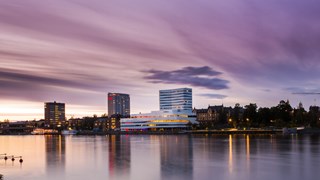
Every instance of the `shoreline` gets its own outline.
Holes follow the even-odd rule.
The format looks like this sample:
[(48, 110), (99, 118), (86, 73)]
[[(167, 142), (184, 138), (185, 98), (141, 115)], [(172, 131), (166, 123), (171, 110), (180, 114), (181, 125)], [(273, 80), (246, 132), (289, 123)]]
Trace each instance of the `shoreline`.
[[(283, 133), (283, 130), (279, 129), (273, 130), (199, 130), (177, 131), (164, 131), (160, 132), (156, 131), (120, 131), (98, 132), (84, 131), (80, 131), (75, 135), (93, 135), (91, 136), (98, 135), (96, 136), (102, 135), (100, 136), (107, 135), (184, 135), (203, 134), (230, 135), (237, 134), (241, 135), (242, 134), (258, 135), (260, 134), (264, 135), (271, 134), (269, 135), (276, 134), (294, 134), (305, 135), (303, 134), (310, 135), (320, 135), (320, 129), (314, 129), (310, 128), (310, 129), (306, 128), (308, 129), (299, 130), (294, 133)], [(3, 135), (33, 135), (29, 133), (12, 133), (10, 134), (0, 134), (0, 136)], [(59, 135), (61, 134), (54, 133), (52, 134), (38, 134), (41, 135)]]

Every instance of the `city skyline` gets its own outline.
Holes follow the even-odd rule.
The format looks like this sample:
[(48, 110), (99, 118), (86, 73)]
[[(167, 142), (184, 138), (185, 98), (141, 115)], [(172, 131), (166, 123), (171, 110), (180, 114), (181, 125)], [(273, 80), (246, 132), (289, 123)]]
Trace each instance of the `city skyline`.
[(106, 113), (107, 101), (107, 92), (118, 92), (130, 94), (131, 113), (148, 112), (159, 108), (158, 90), (163, 89), (172, 89), (186, 87), (193, 89), (193, 106), (197, 108), (205, 108), (209, 105), (218, 105), (233, 106), (237, 103), (244, 105), (255, 102), (260, 107), (276, 106), (280, 100), (289, 100), (293, 107), (297, 107), (301, 101), (306, 109), (311, 105), (319, 105), (320, 85), (319, 79), (320, 35), (318, 19), (320, 13), (317, 8), (320, 3), (315, 1), (283, 0), (258, 1), (252, 0), (241, 2), (233, 0), (227, 2), (220, 0), (215, 1), (205, 0), (185, 2), (155, 0), (121, 1), (111, 0), (107, 2), (96, 0), (56, 0), (50, 3), (38, 0), (27, 1), (15, 0), (5, 0), (0, 3), (0, 120), (8, 119), (12, 120), (43, 119), (43, 102), (57, 101), (66, 103), (66, 117), (76, 116), (99, 115)]

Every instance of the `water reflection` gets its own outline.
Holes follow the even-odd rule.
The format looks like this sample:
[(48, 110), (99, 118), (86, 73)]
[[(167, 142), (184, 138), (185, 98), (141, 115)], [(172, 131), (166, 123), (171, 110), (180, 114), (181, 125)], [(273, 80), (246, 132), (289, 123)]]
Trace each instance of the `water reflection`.
[(109, 174), (111, 178), (115, 177), (124, 176), (129, 176), (130, 173), (131, 157), (130, 136), (114, 135), (110, 135), (108, 136), (109, 148)]
[(49, 176), (59, 174), (64, 174), (65, 170), (65, 161), (66, 157), (65, 156), (66, 146), (65, 137), (60, 135), (58, 136), (49, 135), (45, 135), (45, 145), (46, 163), (46, 167), (47, 173)]
[(5, 179), (44, 180), (49, 179), (70, 180), (106, 179), (128, 180), (153, 179), (157, 180), (164, 179), (183, 179), (187, 180), (194, 179), (217, 179), (240, 180), (251, 180), (288, 179), (292, 180), (309, 179), (316, 179), (320, 174), (320, 136), (243, 135), (195, 135), (191, 136), (185, 135), (155, 135), (117, 136), (113, 135), (105, 137), (81, 136), (66, 137), (62, 136), (0, 136), (0, 152), (9, 152), (13, 154), (21, 154), (25, 160), (22, 167), (12, 166), (9, 160), (6, 165), (4, 161), (0, 162), (1, 174), (5, 174)]
[(192, 137), (188, 136), (160, 136), (160, 147), (161, 175), (161, 179), (193, 179), (193, 141)]
[(233, 169), (233, 146), (232, 135), (229, 135), (229, 172), (232, 173)]

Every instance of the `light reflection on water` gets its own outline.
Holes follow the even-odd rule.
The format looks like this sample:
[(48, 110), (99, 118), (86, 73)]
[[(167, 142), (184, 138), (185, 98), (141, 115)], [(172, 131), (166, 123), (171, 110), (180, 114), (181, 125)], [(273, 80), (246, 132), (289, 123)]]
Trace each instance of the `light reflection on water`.
[(320, 175), (320, 136), (306, 136), (244, 135), (196, 135), (192, 136), (184, 135), (123, 135), (119, 136), (111, 135), (109, 136), (0, 136), (0, 154), (5, 153), (23, 156), (24, 161), (22, 165), (18, 161), (0, 160), (0, 174), (4, 175), (5, 180), (25, 179), (29, 180), (56, 179), (75, 180), (100, 179), (182, 179), (235, 179), (239, 180), (256, 179), (289, 179), (293, 180), (304, 179), (313, 179)]

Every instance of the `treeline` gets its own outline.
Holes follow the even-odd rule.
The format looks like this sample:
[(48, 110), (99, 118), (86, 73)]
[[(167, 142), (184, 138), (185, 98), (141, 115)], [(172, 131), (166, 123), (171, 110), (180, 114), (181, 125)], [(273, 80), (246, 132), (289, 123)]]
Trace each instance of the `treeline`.
[(318, 106), (310, 106), (307, 110), (303, 107), (302, 103), (299, 103), (298, 107), (294, 108), (291, 106), (288, 100), (287, 101), (281, 100), (278, 105), (270, 108), (266, 107), (262, 107), (258, 108), (257, 104), (251, 103), (242, 107), (238, 103), (233, 107), (225, 107), (217, 111), (219, 115), (216, 120), (213, 124), (206, 124), (207, 127), (201, 127), (204, 128), (212, 128), (223, 127), (227, 126), (235, 128), (264, 128), (273, 127), (277, 128), (290, 127), (298, 127), (302, 126), (307, 127), (320, 127), (320, 112)]

